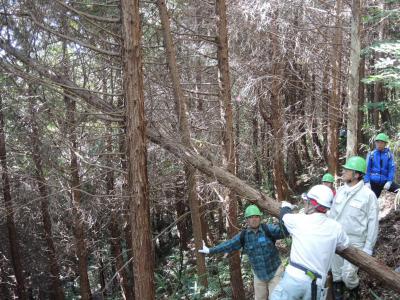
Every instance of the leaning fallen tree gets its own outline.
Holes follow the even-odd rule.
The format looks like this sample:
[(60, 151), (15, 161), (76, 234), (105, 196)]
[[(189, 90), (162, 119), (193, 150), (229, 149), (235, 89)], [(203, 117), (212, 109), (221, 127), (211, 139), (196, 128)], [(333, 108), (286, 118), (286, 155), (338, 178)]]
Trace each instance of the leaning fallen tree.
[[(147, 134), (148, 138), (154, 143), (160, 146), (170, 152), (183, 161), (192, 165), (200, 171), (217, 180), (225, 186), (233, 190), (243, 197), (248, 199), (267, 211), (270, 214), (276, 217), (279, 217), (279, 202), (266, 195), (260, 191), (252, 187), (232, 174), (219, 167), (209, 160), (200, 155), (193, 149), (186, 147), (179, 143), (174, 139), (170, 138), (154, 129), (148, 129)], [(353, 247), (350, 247), (337, 253), (341, 256), (359, 267), (359, 268), (383, 283), (389, 288), (400, 293), (400, 275), (379, 261), (375, 258), (368, 255), (362, 251)]]
[[(200, 171), (214, 178), (227, 187), (233, 190), (238, 194), (256, 203), (262, 208), (272, 215), (278, 217), (279, 211), (279, 203), (261, 192), (253, 188), (249, 185), (235, 176), (214, 164), (212, 161), (208, 160), (197, 153), (192, 149), (183, 146), (172, 139), (154, 129), (148, 128), (147, 135), (150, 140), (172, 153), (183, 161), (191, 164)], [(56, 70), (46, 68), (36, 60), (27, 56), (4, 40), (0, 38), (0, 49), (19, 60), (31, 69), (36, 70), (40, 76), (48, 81), (47, 84), (63, 87), (67, 86), (74, 95), (82, 99), (89, 105), (98, 109), (105, 114), (100, 117), (114, 121), (123, 121), (122, 114), (107, 104), (96, 94), (81, 88), (75, 82), (64, 79), (63, 75)], [(380, 262), (376, 259), (353, 247), (337, 253), (357, 266), (367, 273), (383, 283), (389, 288), (400, 293), (400, 274), (395, 272)], [(24, 70), (3, 61), (0, 61), (0, 67), (17, 76), (23, 77), (27, 75)], [(45, 84), (45, 80), (41, 83)]]

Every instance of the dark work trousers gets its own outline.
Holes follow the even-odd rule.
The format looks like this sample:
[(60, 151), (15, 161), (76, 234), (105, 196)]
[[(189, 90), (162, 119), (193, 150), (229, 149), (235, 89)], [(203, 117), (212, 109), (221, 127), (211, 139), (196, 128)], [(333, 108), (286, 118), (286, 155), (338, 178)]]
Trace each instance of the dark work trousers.
[[(383, 189), (384, 185), (385, 184), (382, 184), (370, 182), (372, 191), (374, 192), (378, 199)], [(388, 191), (395, 193), (397, 193), (400, 187), (397, 183), (393, 182), (392, 183)]]

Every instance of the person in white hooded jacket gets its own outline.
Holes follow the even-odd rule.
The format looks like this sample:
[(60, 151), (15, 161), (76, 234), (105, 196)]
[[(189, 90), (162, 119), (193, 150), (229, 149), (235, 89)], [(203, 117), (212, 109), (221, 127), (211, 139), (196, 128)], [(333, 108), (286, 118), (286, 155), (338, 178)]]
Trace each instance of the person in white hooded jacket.
[(349, 239), (339, 223), (327, 217), (326, 213), (332, 205), (333, 195), (332, 189), (324, 185), (315, 185), (306, 193), (302, 197), (305, 202), (304, 213), (292, 214), (291, 210), (294, 206), (286, 201), (282, 201), (280, 217), (282, 226), (292, 237), (292, 242), (289, 261), (283, 277), (278, 285), (274, 290), (271, 296), (270, 300), (308, 300), (325, 299), (327, 290), (324, 288), (328, 271), (331, 267), (332, 261), (334, 256), (335, 250), (342, 250), (348, 247), (349, 243)]
[[(364, 185), (363, 178), (366, 171), (366, 162), (364, 158), (358, 156), (354, 156), (349, 158), (343, 168), (343, 173), (342, 178), (345, 185), (338, 189), (329, 216), (341, 224), (344, 230), (349, 237), (350, 245), (362, 250), (369, 255), (372, 255), (377, 238), (378, 232), (378, 214), (379, 210), (376, 196), (369, 188)], [(344, 296), (344, 284), (349, 290), (350, 299), (359, 299), (359, 286), (358, 267), (357, 267), (336, 254), (333, 261), (332, 270), (334, 285), (334, 290), (335, 300), (342, 300)]]

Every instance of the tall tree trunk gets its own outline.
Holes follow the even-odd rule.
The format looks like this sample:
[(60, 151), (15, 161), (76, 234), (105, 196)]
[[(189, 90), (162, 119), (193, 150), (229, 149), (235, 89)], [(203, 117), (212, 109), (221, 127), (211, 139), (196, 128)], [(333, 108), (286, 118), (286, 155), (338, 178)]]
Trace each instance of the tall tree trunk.
[(76, 102), (69, 95), (67, 90), (64, 90), (65, 97), (63, 98), (66, 105), (66, 119), (68, 123), (67, 136), (68, 136), (70, 151), (70, 186), (71, 190), (70, 194), (72, 205), (72, 217), (74, 229), (74, 234), (76, 242), (76, 252), (78, 259), (79, 271), (80, 293), (83, 300), (89, 300), (91, 297), (91, 293), (88, 275), (88, 258), (85, 237), (85, 231), (82, 211), (81, 210), (81, 190), (80, 192), (81, 185), (79, 171), (79, 166), (77, 154), (78, 149), (76, 133)]
[(41, 145), (37, 123), (37, 119), (33, 101), (32, 99), (30, 103), (31, 123), (31, 136), (30, 134), (32, 149), (32, 156), (35, 166), (36, 180), (41, 198), (41, 210), (44, 233), (49, 259), (52, 288), (52, 299), (60, 300), (64, 300), (64, 293), (62, 288), (62, 284), (60, 280), (60, 269), (58, 261), (52, 233), (52, 223), (49, 211), (49, 193), (47, 187), (47, 182), (45, 178), (42, 164)]
[(152, 243), (152, 234), (150, 216), (150, 209), (147, 166), (147, 148), (145, 132), (144, 95), (142, 63), (141, 44), (141, 31), (139, 7), (139, 0), (121, 0), (122, 20), (123, 44), (123, 67), (124, 91), (127, 110), (126, 112), (127, 136), (126, 135), (127, 144), (128, 180), (132, 234), (133, 269), (135, 292), (135, 298), (143, 300), (148, 300), (155, 299), (154, 274), (154, 259)]
[(111, 239), (111, 253), (115, 261), (115, 266), (117, 274), (117, 279), (120, 286), (122, 290), (122, 298), (128, 300), (135, 299), (134, 294), (131, 287), (129, 283), (129, 278), (127, 272), (127, 266), (124, 266), (123, 254), (121, 244), (121, 232), (119, 228), (118, 218), (115, 210), (113, 209), (111, 212), (111, 218), (109, 228)]
[[(182, 141), (185, 146), (191, 147), (191, 136), (188, 118), (187, 100), (180, 84), (179, 73), (176, 58), (176, 52), (172, 37), (170, 26), (170, 22), (166, 5), (165, 0), (158, 0), (157, 3), (161, 19), (163, 34), (167, 58), (175, 100), (175, 108), (179, 122), (179, 129)], [(202, 230), (200, 216), (199, 200), (197, 194), (197, 181), (195, 177), (196, 169), (188, 163), (184, 166), (187, 185), (187, 191), (189, 204), (191, 212), (193, 231), (196, 249), (200, 249), (202, 246)], [(205, 261), (205, 256), (195, 250), (198, 275), (200, 284), (206, 287), (208, 285)]]
[[(365, 86), (362, 80), (364, 78), (365, 74), (365, 59), (363, 56), (360, 61), (359, 74), (359, 87), (358, 100), (358, 104), (359, 108), (363, 108), (365, 103)], [(359, 152), (361, 149), (361, 144), (366, 143), (364, 135), (362, 129), (364, 122), (364, 109), (359, 109), (358, 112), (358, 116), (357, 139), (359, 143)]]
[(361, 4), (360, 0), (353, 0), (352, 3), (351, 32), (350, 59), (350, 72), (348, 84), (348, 92), (349, 96), (347, 122), (347, 138), (346, 157), (348, 158), (357, 154), (358, 150), (358, 128), (359, 94), (359, 72), (361, 48), (360, 28), (361, 10)]
[[(130, 213), (129, 204), (130, 200), (126, 196), (128, 193), (127, 178), (123, 176), (122, 180), (123, 180), (122, 186), (121, 193), (123, 197), (122, 212), (122, 217), (124, 225), (122, 229), (125, 241), (126, 249), (125, 255), (126, 259), (125, 275), (127, 276), (127, 283), (126, 283), (129, 287), (129, 291), (127, 291), (127, 295), (132, 295), (133, 298), (134, 296), (133, 264), (132, 249), (132, 235)], [(128, 173), (128, 169), (126, 155), (127, 155), (126, 150), (126, 124), (125, 120), (119, 123), (118, 134), (118, 147), (120, 155), (120, 168), (126, 173)], [(123, 97), (119, 97), (117, 103), (119, 110), (126, 110), (126, 102)], [(114, 81), (111, 82), (112, 94), (114, 94)], [(123, 247), (121, 247), (122, 252)]]
[[(306, 107), (307, 95), (306, 90), (307, 92), (307, 86), (305, 82), (309, 83), (309, 78), (307, 65), (297, 65), (296, 63), (299, 74), (299, 77), (295, 83), (297, 90), (297, 99), (305, 99), (299, 103), (300, 108), (297, 112), (301, 115), (298, 117), (305, 120), (310, 117), (306, 113)], [(299, 131), (301, 136), (302, 151), (304, 154), (304, 160), (296, 159), (297, 163), (297, 170), (303, 170), (303, 162), (308, 165), (312, 159), (309, 153), (307, 139), (307, 127), (306, 122), (302, 122), (299, 127)], [(298, 151), (294, 153), (298, 155)]]
[(98, 278), (100, 285), (100, 291), (96, 293), (104, 298), (105, 295), (106, 297), (106, 273), (104, 263), (100, 253), (99, 255), (99, 271)]
[[(318, 119), (317, 120), (318, 113), (316, 112), (317, 104), (318, 106), (316, 99), (316, 75), (312, 73), (311, 86), (311, 104), (314, 109), (313, 108), (312, 123), (312, 134), (311, 132), (313, 145), (312, 147), (313, 153), (313, 157), (317, 157), (322, 158), (323, 156), (322, 150), (323, 150), (320, 140), (318, 136), (318, 127), (317, 123)], [(324, 95), (322, 95), (323, 99)]]
[[(123, 230), (126, 247), (126, 256), (127, 264), (126, 273), (129, 279), (129, 284), (132, 294), (134, 294), (133, 270), (132, 235), (132, 227), (130, 215), (130, 200), (126, 197), (129, 193), (128, 189), (127, 180), (125, 177), (122, 186), (122, 194), (124, 199), (122, 207), (123, 207), (122, 216), (124, 220), (124, 225)], [(127, 173), (128, 171), (128, 167), (126, 157), (127, 153), (126, 140), (126, 129), (125, 122), (121, 122), (119, 130), (120, 131), (118, 144), (120, 153), (120, 163), (121, 169)], [(119, 107), (126, 109), (123, 99), (121, 99)]]
[[(115, 206), (111, 208), (111, 219), (109, 225), (110, 237), (111, 253), (115, 261), (115, 266), (117, 274), (117, 278), (120, 286), (122, 290), (122, 295), (123, 299), (129, 300), (134, 299), (134, 295), (132, 287), (130, 284), (127, 270), (127, 266), (124, 266), (123, 253), (121, 245), (121, 233), (117, 215), (118, 210)], [(111, 159), (113, 152), (112, 130), (110, 122), (107, 122), (106, 125), (107, 134), (106, 141), (106, 149), (107, 153), (106, 158), (106, 165), (109, 169), (106, 175), (106, 183), (107, 195), (111, 197), (115, 196), (114, 175), (112, 168), (112, 163)]]
[[(384, 130), (384, 125), (386, 125), (386, 129), (390, 123), (390, 116), (388, 111), (385, 106), (387, 95), (387, 91), (384, 87), (383, 81), (379, 81), (375, 83), (375, 89), (374, 102), (382, 102), (376, 109), (374, 115), (376, 129)], [(384, 41), (387, 35), (386, 33), (386, 29), (388, 25), (388, 18), (383, 17), (379, 23), (378, 28), (378, 42)], [(386, 0), (378, 0), (378, 6), (381, 11), (384, 11), (386, 8)], [(376, 52), (375, 55), (376, 60), (375, 63), (379, 61), (383, 57), (382, 53)], [(381, 122), (379, 125), (379, 114), (381, 117)]]
[[(366, 62), (365, 55), (360, 56), (359, 71), (359, 80), (358, 103), (359, 108), (358, 112), (358, 116), (357, 121), (358, 119), (357, 136), (358, 143), (359, 147), (358, 152), (359, 154), (362, 149), (362, 144), (367, 143), (366, 138), (362, 130), (364, 122), (364, 118), (368, 118), (368, 113), (364, 114), (364, 104), (369, 101), (365, 99), (366, 97), (366, 85), (362, 81), (365, 76)], [(362, 50), (365, 46), (365, 27), (361, 21), (359, 30), (360, 32), (360, 47)], [(363, 5), (363, 2), (360, 2), (360, 16), (364, 15), (365, 9), (365, 5)]]
[(2, 170), (2, 185), (4, 201), (6, 212), (6, 221), (9, 241), (11, 260), (16, 280), (16, 291), (19, 299), (24, 300), (28, 299), (27, 293), (25, 285), (25, 280), (20, 253), (20, 247), (18, 241), (17, 232), (14, 217), (13, 203), (12, 203), (10, 183), (8, 169), (7, 161), (6, 142), (4, 129), (5, 125), (3, 110), (2, 96), (0, 94), (0, 158)]
[[(229, 68), (228, 39), (227, 24), (226, 5), (225, 0), (216, 0), (217, 27), (218, 31), (217, 38), (217, 55), (218, 61), (219, 97), (221, 104), (222, 123), (224, 127), (222, 130), (223, 138), (224, 165), (229, 173), (235, 174), (235, 144), (234, 139), (233, 116), (231, 93), (230, 73)], [(237, 251), (230, 255), (229, 260), (230, 274), (230, 278), (232, 290), (232, 299), (238, 300), (245, 298), (243, 283), (240, 264), (240, 257)], [(231, 238), (238, 233), (237, 218), (237, 202), (235, 193), (231, 190), (225, 188), (224, 193), (224, 201), (228, 208), (228, 236)]]
[[(236, 119), (235, 126), (235, 150), (236, 148), (235, 154), (236, 168), (235, 172), (236, 176), (240, 178), (240, 162), (239, 157), (240, 135), (240, 123), (241, 111), (240, 109), (239, 96), (236, 101), (235, 110), (235, 121)], [(238, 202), (238, 210), (241, 211), (243, 210), (243, 203), (241, 200), (240, 196), (236, 194), (236, 195)], [(262, 162), (262, 142), (261, 140), (260, 155), (259, 160), (260, 164), (260, 168), (261, 170)], [(259, 184), (262, 184), (262, 174), (261, 177), (261, 183)]]
[(321, 103), (322, 117), (322, 121), (323, 147), (323, 155), (326, 162), (328, 162), (328, 137), (329, 115), (329, 105), (330, 101), (329, 84), (329, 64), (330, 63), (326, 62), (323, 72), (322, 87), (322, 96)]
[[(290, 141), (290, 145), (288, 146), (291, 150), (286, 152), (286, 172), (289, 186), (294, 190), (296, 183), (296, 177), (297, 163), (301, 163), (301, 160), (297, 152), (297, 148), (301, 149), (301, 144), (298, 138), (301, 133), (298, 131), (301, 131), (301, 126), (297, 126), (297, 124), (290, 124), (288, 129), (289, 141), (296, 138), (296, 143)], [(289, 109), (289, 114), (291, 118), (300, 117), (301, 111), (296, 103), (299, 99), (298, 94), (299, 91), (297, 87), (297, 83), (299, 79), (296, 72), (298, 65), (291, 62), (286, 65), (285, 71), (285, 78), (288, 78), (288, 84), (285, 90), (284, 94), (285, 100), (285, 104)], [(294, 50), (294, 46), (290, 47), (288, 48), (293, 48), (292, 51)]]
[(254, 180), (258, 187), (260, 187), (262, 183), (261, 167), (260, 163), (260, 159), (259, 142), (258, 143), (259, 137), (259, 129), (258, 114), (258, 110), (256, 104), (253, 111), (252, 123), (253, 131), (253, 147), (254, 165), (255, 163), (254, 172)]
[[(273, 164), (273, 174), (275, 191), (277, 199), (280, 201), (287, 199), (288, 191), (288, 185), (284, 171), (283, 142), (284, 135), (283, 116), (284, 112), (283, 107), (281, 91), (283, 74), (284, 68), (283, 64), (280, 60), (279, 46), (277, 38), (278, 34), (277, 21), (278, 15), (278, 11), (274, 12), (272, 31), (270, 35), (272, 54), (272, 67), (271, 72), (272, 78), (270, 96), (270, 105), (269, 110), (266, 104), (267, 100), (265, 96), (260, 99), (260, 111), (263, 118), (271, 127), (273, 135), (271, 142), (273, 154), (272, 156)], [(266, 113), (270, 110), (270, 114)]]
[(175, 183), (175, 207), (177, 215), (177, 219), (180, 221), (177, 224), (177, 228), (179, 233), (180, 247), (183, 250), (189, 250), (188, 246), (189, 236), (189, 231), (187, 219), (184, 215), (185, 215), (187, 209), (186, 209), (184, 193), (184, 181), (182, 176), (177, 176)]
[[(241, 117), (240, 110), (239, 98), (236, 102), (235, 109), (236, 113), (235, 116), (236, 122), (235, 131), (235, 150), (236, 148), (235, 154), (236, 168), (235, 172), (236, 176), (240, 177), (240, 164), (239, 155), (240, 135), (240, 115)], [(261, 148), (262, 148), (262, 142), (261, 144)], [(260, 156), (260, 161), (262, 157)], [(260, 153), (262, 155), (261, 150)]]
[[(76, 245), (76, 254), (78, 259), (80, 290), (80, 295), (83, 300), (89, 300), (91, 297), (90, 285), (88, 275), (88, 258), (85, 237), (85, 231), (82, 211), (81, 210), (81, 185), (79, 171), (80, 168), (77, 155), (78, 150), (78, 146), (76, 130), (77, 130), (76, 113), (76, 101), (67, 88), (64, 88), (64, 101), (66, 109), (66, 134), (69, 142), (70, 160), (69, 175), (70, 195), (72, 207), (72, 213), (73, 227)], [(64, 76), (68, 78), (69, 76), (69, 60), (67, 50), (67, 44), (64, 40), (63, 45), (63, 56)]]
[(338, 126), (340, 118), (340, 82), (341, 48), (342, 38), (341, 23), (342, 0), (338, 0), (336, 3), (336, 13), (335, 30), (333, 51), (332, 58), (332, 93), (328, 109), (328, 169), (331, 174), (337, 174), (338, 168)]

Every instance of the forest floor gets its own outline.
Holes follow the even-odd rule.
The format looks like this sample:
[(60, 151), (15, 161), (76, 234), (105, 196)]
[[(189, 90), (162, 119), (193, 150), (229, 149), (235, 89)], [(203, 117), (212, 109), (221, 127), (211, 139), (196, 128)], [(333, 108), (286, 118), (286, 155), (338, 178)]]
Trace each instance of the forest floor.
[[(393, 193), (385, 193), (379, 198), (380, 210), (379, 219), (380, 217), (379, 232), (378, 238), (374, 252), (374, 256), (389, 267), (400, 271), (400, 206), (399, 204), (395, 210), (395, 197)], [(400, 294), (394, 292), (381, 285), (381, 282), (371, 278), (367, 273), (360, 271), (362, 299), (380, 299), (384, 300), (395, 299), (400, 299)]]

